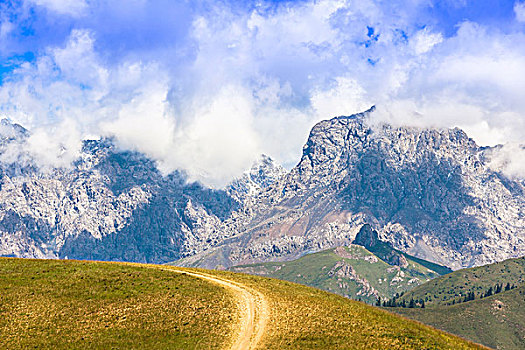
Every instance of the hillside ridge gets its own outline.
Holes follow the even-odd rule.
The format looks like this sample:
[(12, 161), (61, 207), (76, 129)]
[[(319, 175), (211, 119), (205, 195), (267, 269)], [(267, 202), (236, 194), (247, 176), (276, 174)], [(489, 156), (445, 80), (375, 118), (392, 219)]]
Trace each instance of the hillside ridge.
[[(478, 345), (373, 307), (312, 288), (278, 280), (222, 271), (208, 271), (156, 265), (65, 260), (36, 260), (0, 258), (0, 304), (0, 336), (4, 345), (11, 349), (42, 347), (49, 348), (106, 348), (110, 347), (173, 348), (180, 349), (245, 347), (247, 338), (250, 345), (259, 348), (300, 349), (340, 349), (359, 348), (380, 349), (398, 347), (409, 349), (432, 348), (467, 349), (484, 348)], [(237, 287), (248, 293), (246, 300), (234, 291)], [(267, 303), (267, 308), (261, 306), (257, 293), (261, 293)], [(250, 333), (250, 320), (254, 320), (255, 330)]]

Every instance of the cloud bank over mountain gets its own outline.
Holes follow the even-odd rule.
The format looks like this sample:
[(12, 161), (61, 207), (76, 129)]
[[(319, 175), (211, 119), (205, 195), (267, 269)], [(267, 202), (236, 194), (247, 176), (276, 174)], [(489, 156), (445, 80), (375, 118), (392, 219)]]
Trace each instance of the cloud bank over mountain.
[[(402, 2), (324, 0), (318, 1), (243, 2), (179, 1), (27, 0), (0, 4), (0, 114), (31, 129), (33, 133), (22, 150), (44, 165), (65, 166), (79, 153), (81, 138), (107, 136), (114, 137), (122, 148), (140, 151), (155, 159), (162, 170), (184, 169), (192, 178), (219, 187), (248, 167), (259, 153), (268, 153), (289, 167), (296, 162), (309, 130), (315, 122), (337, 115), (349, 115), (377, 105), (376, 121), (407, 125), (442, 127), (462, 126), (480, 145), (525, 141), (525, 43), (524, 4), (519, 2), (432, 2), (415, 0)], [(505, 164), (514, 176), (523, 176), (521, 167), (512, 165), (516, 157), (505, 157)]]

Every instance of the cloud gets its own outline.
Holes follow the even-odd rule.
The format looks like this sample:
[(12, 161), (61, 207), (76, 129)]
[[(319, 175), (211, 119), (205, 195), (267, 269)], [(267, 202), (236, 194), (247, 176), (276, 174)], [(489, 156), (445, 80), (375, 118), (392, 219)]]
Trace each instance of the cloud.
[(523, 179), (525, 175), (525, 164), (522, 159), (525, 159), (525, 146), (517, 143), (508, 143), (503, 146), (494, 149), (491, 155), (489, 166), (496, 171), (500, 171), (507, 176), (514, 178)]
[[(100, 131), (105, 136), (115, 137), (122, 148), (139, 151), (154, 159), (159, 160), (165, 159), (174, 146), (174, 130), (175, 126), (174, 121), (169, 115), (169, 109), (166, 101), (167, 87), (161, 82), (152, 81), (144, 82), (143, 86), (134, 90), (134, 96), (125, 104), (118, 109), (116, 118), (106, 117), (107, 121), (100, 122)], [(175, 169), (168, 169), (172, 171)]]
[(432, 33), (425, 29), (421, 30), (415, 34), (414, 38), (410, 42), (411, 46), (414, 51), (415, 55), (420, 55), (424, 54), (428, 52), (435, 46), (443, 41), (443, 36), (439, 33)]
[(320, 115), (324, 115), (328, 118), (333, 116), (348, 115), (348, 111), (363, 111), (367, 109), (371, 106), (369, 100), (366, 96), (366, 92), (355, 79), (344, 77), (337, 77), (333, 84), (321, 90), (314, 90), (310, 98), (313, 109)]
[(193, 111), (191, 122), (178, 129), (176, 135), (176, 146), (173, 150), (172, 160), (188, 170), (190, 174), (202, 181), (207, 181), (214, 185), (220, 185), (227, 182), (237, 175), (239, 170), (248, 168), (261, 150), (261, 142), (254, 126), (254, 115), (252, 99), (248, 92), (239, 86), (226, 86), (208, 103), (200, 106)]
[(83, 0), (28, 0), (28, 1), (37, 5), (42, 6), (46, 8), (59, 14), (64, 14), (74, 16), (79, 16), (83, 14), (88, 8), (88, 4)]
[[(525, 137), (525, 101), (522, 96), (525, 86), (525, 36), (517, 26), (503, 30), (491, 23), (461, 18), (460, 22), (443, 23), (445, 16), (430, 15), (428, 1), (393, 2), (331, 0), (271, 3), (266, 1), (239, 3), (200, 1), (190, 3), (165, 1), (93, 1), (79, 2), (35, 0), (9, 18), (10, 25), (1, 28), (5, 47), (23, 49), (34, 48), (35, 57), (6, 74), (0, 87), (0, 113), (42, 135), (37, 141), (44, 142), (51, 129), (63, 126), (80, 139), (90, 135), (113, 136), (122, 148), (140, 151), (156, 160), (161, 170), (183, 169), (194, 179), (219, 187), (246, 169), (259, 153), (268, 153), (290, 168), (298, 159), (309, 130), (317, 121), (337, 115), (349, 115), (376, 105), (375, 122), (426, 127), (463, 127), (479, 144), (490, 145), (510, 141), (520, 143)], [(45, 158), (50, 164), (64, 164), (79, 148), (65, 135), (58, 134), (47, 151), (57, 159)], [(30, 28), (32, 41), (18, 39), (23, 26)], [(466, 5), (455, 6), (452, 1), (446, 13), (465, 10)], [(72, 148), (67, 157), (57, 143)], [(521, 3), (513, 4), (518, 21)], [(52, 32), (44, 30), (50, 22), (57, 29)], [(25, 13), (30, 9), (37, 14), (31, 20)]]
[[(106, 66), (101, 57), (95, 52), (93, 35), (88, 31), (74, 29), (64, 47), (50, 48), (33, 63), (25, 63), (14, 71), (0, 89), (1, 110), (2, 114), (30, 129), (32, 134), (28, 141), (27, 148), (21, 149), (37, 155), (36, 159), (54, 166), (66, 166), (80, 150), (80, 141), (88, 135), (114, 136), (124, 147), (138, 150), (155, 159), (160, 159), (167, 151), (172, 121), (168, 119), (166, 96), (169, 89), (165, 73), (155, 64), (144, 64), (140, 62), (125, 62), (113, 67)], [(41, 149), (45, 154), (34, 153)], [(49, 147), (43, 146), (47, 140)]]
[(514, 10), (517, 22), (525, 22), (525, 2), (523, 2), (517, 1), (514, 6)]
[(13, 24), (7, 20), (3, 20), (0, 24), (0, 38), (1, 40), (5, 40), (5, 39), (13, 29)]
[(34, 165), (45, 172), (49, 172), (56, 168), (68, 168), (80, 155), (81, 145), (81, 137), (75, 121), (70, 119), (64, 119), (58, 124), (42, 128), (38, 128), (31, 132), (27, 138), (22, 141), (18, 140), (15, 142), (8, 143), (0, 156), (0, 161), (7, 163), (18, 163), (26, 165)]

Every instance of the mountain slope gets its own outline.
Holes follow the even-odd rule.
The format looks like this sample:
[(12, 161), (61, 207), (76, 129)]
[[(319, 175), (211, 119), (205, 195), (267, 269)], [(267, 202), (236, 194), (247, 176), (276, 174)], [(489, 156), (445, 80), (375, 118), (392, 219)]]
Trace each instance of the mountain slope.
[(239, 178), (233, 180), (227, 187), (227, 192), (239, 202), (248, 202), (245, 207), (249, 208), (253, 203), (249, 202), (260, 193), (268, 189), (273, 184), (281, 179), (287, 172), (283, 167), (275, 163), (271, 157), (263, 154), (259, 159), (255, 161), (251, 168), (247, 171)]
[(219, 246), (180, 262), (186, 266), (223, 267), (269, 261), (281, 261), (297, 258), (306, 253), (350, 244), (363, 224), (368, 223), (379, 232), (381, 239), (389, 242), (398, 250), (426, 260), (456, 269), (490, 263), (525, 254), (525, 188), (521, 182), (507, 178), (489, 167), (494, 149), (479, 147), (460, 129), (441, 130), (369, 125), (368, 118), (374, 109), (361, 114), (334, 118), (320, 122), (312, 129), (299, 164), (255, 199), (251, 215), (238, 227), (239, 233)]
[(370, 125), (369, 117), (374, 110), (363, 113), (321, 121), (312, 129), (298, 165), (286, 174), (268, 158), (262, 158), (255, 167), (225, 190), (214, 190), (195, 183), (188, 183), (183, 173), (162, 174), (153, 161), (138, 153), (119, 150), (109, 139), (85, 141), (80, 155), (71, 168), (38, 168), (25, 150), (24, 142), (30, 135), (30, 131), (3, 121), (0, 130), (0, 256), (68, 258), (149, 262), (166, 262), (181, 259), (180, 265), (221, 268), (242, 264), (295, 259), (307, 253), (351, 244), (363, 224), (368, 224), (379, 233), (379, 237), (401, 252), (454, 269), (481, 265), (525, 255), (525, 189), (522, 182), (508, 178), (491, 168), (491, 158), (496, 149), (478, 146), (460, 129), (442, 130)]
[[(214, 349), (226, 347), (235, 334), (234, 322), (238, 322), (235, 299), (220, 288), (203, 280), (155, 269), (131, 265), (71, 261), (6, 259), (0, 259), (0, 337), (3, 349), (15, 349), (41, 348), (50, 349), (79, 349), (83, 348), (106, 349), (110, 348), (145, 349), (194, 349), (198, 346), (204, 349)], [(214, 326), (204, 328), (203, 324)]]
[(11, 348), (43, 347), (64, 348), (106, 348), (110, 347), (171, 348), (218, 348), (230, 346), (239, 333), (241, 305), (230, 289), (197, 275), (207, 275), (264, 295), (269, 309), (266, 331), (258, 344), (259, 348), (303, 349), (324, 348), (328, 349), (359, 348), (375, 349), (394, 348), (418, 349), (423, 348), (458, 349), (483, 348), (461, 339), (370, 306), (311, 288), (282, 281), (226, 272), (176, 269), (165, 266), (92, 262), (0, 259), (0, 335), (4, 344)]
[(397, 293), (402, 293), (408, 291), (416, 286), (439, 276), (437, 272), (430, 270), (409, 257), (407, 257), (403, 266), (390, 264), (359, 245), (353, 245), (346, 247), (340, 247), (306, 255), (296, 260), (283, 262), (263, 263), (230, 267), (230, 271), (247, 273), (281, 279), (314, 287), (354, 299), (358, 299), (372, 304), (379, 298), (384, 299), (391, 298)]
[[(239, 207), (238, 203), (223, 191), (211, 190), (197, 183), (187, 183), (185, 176), (179, 172), (162, 175), (154, 162), (139, 153), (119, 150), (110, 140), (95, 140), (85, 141), (79, 158), (71, 168), (37, 169), (31, 160), (24, 158), (23, 143), (30, 133), (21, 127), (2, 121), (4, 138), (0, 138), (0, 221), (0, 256), (36, 257), (41, 258), (66, 258), (153, 262), (167, 262), (198, 251), (225, 239), (223, 231), (216, 230), (220, 223)], [(11, 154), (18, 154), (18, 158), (5, 161)]]
[(499, 293), (490, 297), (466, 302), (449, 306), (438, 306), (422, 309), (388, 308), (405, 316), (447, 331), (496, 349), (525, 349), (525, 285), (521, 287)]
[(525, 257), (520, 258), (510, 259), (498, 263), (472, 268), (459, 270), (444, 276), (435, 279), (419, 286), (406, 293), (402, 298), (407, 302), (411, 299), (418, 300), (425, 300), (426, 306), (439, 305), (445, 305), (462, 301), (469, 293), (474, 293), (475, 298), (478, 299), (484, 295), (490, 288), (494, 288), (496, 284), (518, 286), (525, 283)]

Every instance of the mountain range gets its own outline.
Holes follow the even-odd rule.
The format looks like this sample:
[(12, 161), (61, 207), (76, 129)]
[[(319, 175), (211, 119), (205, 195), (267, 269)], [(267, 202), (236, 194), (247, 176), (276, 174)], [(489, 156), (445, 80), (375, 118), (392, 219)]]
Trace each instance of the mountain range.
[(380, 239), (402, 252), (455, 269), (486, 264), (525, 254), (525, 205), (524, 186), (522, 181), (510, 178), (490, 166), (496, 148), (480, 147), (460, 129), (424, 129), (368, 124), (372, 109), (364, 113), (321, 121), (311, 131), (300, 161), (294, 168), (252, 199), (250, 215), (243, 216), (239, 231), (218, 246), (180, 261), (182, 265), (215, 268), (270, 261), (283, 261), (297, 258), (307, 253), (351, 244), (363, 224), (368, 224), (378, 231)]
[[(218, 222), (232, 216), (232, 212), (239, 208), (239, 203), (224, 191), (209, 189), (197, 183), (189, 183), (181, 172), (175, 172), (165, 176), (158, 171), (155, 162), (138, 153), (118, 150), (110, 139), (84, 141), (80, 158), (69, 168), (59, 168), (43, 171), (35, 167), (30, 160), (19, 158), (12, 162), (0, 162), (0, 255), (37, 258), (68, 258), (102, 260), (155, 262), (166, 262), (180, 258), (184, 254), (202, 250), (204, 246), (220, 242), (225, 238), (222, 232), (215, 230)], [(0, 140), (0, 152), (3, 157), (21, 147), (29, 132), (20, 126), (3, 121), (3, 136)]]
[(235, 265), (296, 259), (308, 253), (351, 245), (363, 225), (367, 224), (378, 232), (379, 240), (386, 242), (398, 251), (454, 269), (480, 265), (525, 255), (525, 188), (522, 181), (508, 177), (490, 165), (495, 148), (480, 147), (460, 129), (424, 129), (371, 124), (369, 117), (374, 108), (363, 113), (322, 121), (313, 127), (298, 164), (288, 172), (265, 155), (249, 170), (221, 191), (190, 181), (181, 170), (165, 175), (158, 170), (154, 161), (139, 153), (119, 149), (111, 139), (85, 140), (81, 154), (71, 167), (42, 170), (23, 157), (12, 159), (13, 150), (20, 149), (31, 132), (18, 125), (2, 121), (0, 142), (0, 256), (91, 259), (164, 263), (174, 261), (179, 265), (215, 268), (228, 268)]

